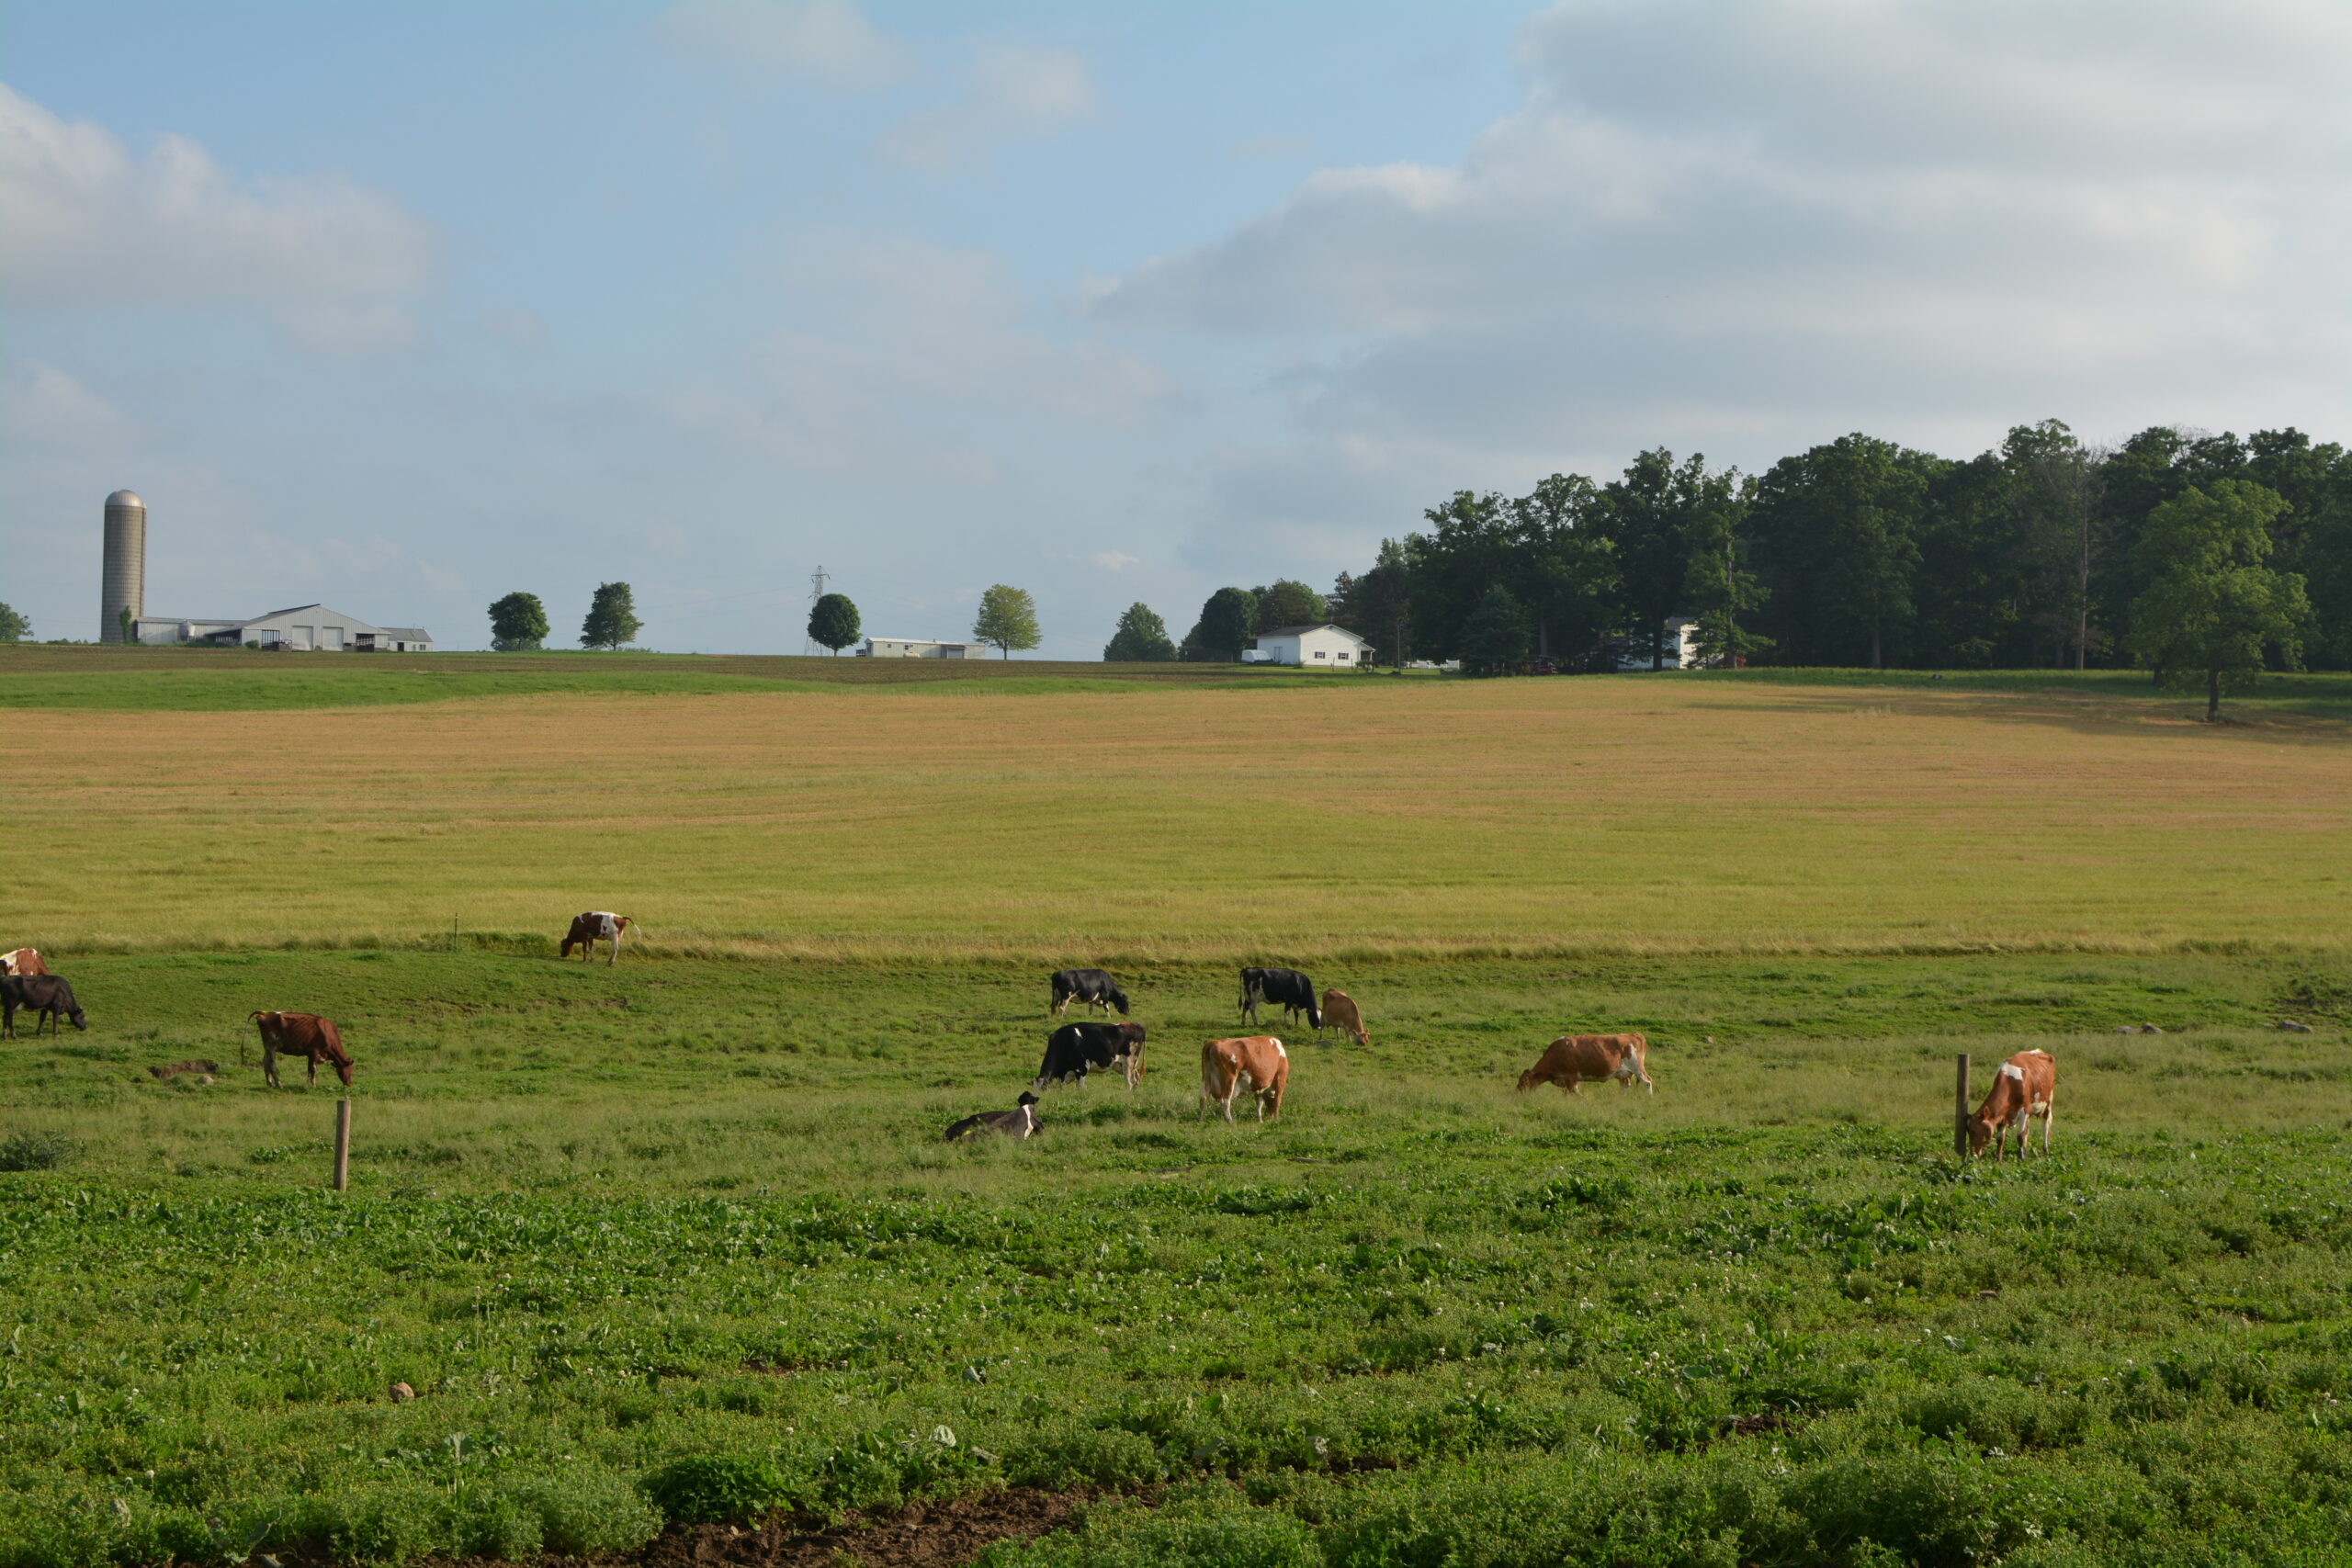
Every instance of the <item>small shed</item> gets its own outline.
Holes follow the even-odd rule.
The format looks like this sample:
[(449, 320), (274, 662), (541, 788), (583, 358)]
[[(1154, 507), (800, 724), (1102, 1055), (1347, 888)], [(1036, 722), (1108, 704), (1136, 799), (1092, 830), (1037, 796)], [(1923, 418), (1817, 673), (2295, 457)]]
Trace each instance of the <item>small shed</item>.
[(974, 659), (985, 657), (985, 646), (975, 643), (870, 637), (857, 651), (856, 657), (888, 658)]
[(1311, 625), (1287, 626), (1259, 633), (1253, 650), (1259, 657), (1248, 661), (1311, 670), (1353, 670), (1368, 663), (1374, 649), (1369, 639), (1329, 622)]

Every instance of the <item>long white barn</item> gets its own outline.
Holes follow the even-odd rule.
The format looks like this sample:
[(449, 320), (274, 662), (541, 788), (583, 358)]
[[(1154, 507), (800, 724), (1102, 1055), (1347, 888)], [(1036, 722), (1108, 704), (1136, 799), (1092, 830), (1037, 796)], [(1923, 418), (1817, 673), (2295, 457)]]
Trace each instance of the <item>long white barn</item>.
[(259, 617), (239, 620), (139, 615), (132, 622), (134, 640), (151, 646), (170, 646), (187, 641), (226, 647), (249, 646), (299, 651), (369, 651), (431, 652), (432, 641), (424, 627), (381, 627), (320, 604), (276, 610)]

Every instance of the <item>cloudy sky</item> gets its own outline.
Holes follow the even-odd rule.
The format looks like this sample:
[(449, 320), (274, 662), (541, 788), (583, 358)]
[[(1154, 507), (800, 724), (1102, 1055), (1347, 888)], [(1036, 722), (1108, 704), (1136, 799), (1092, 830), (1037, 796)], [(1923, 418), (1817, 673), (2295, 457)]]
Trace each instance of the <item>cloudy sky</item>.
[(2352, 6), (2342, 0), (1564, 0), (1564, 4), (908, 5), (845, 0), (411, 0), (379, 6), (11, 0), (0, 16), (0, 592), (47, 637), (96, 635), (101, 500), (129, 485), (150, 503), (149, 611), (232, 615), (313, 599), (480, 647), (489, 599), (528, 588), (570, 635), (598, 581), (632, 581), (651, 647), (797, 653), (817, 564), (884, 635), (957, 637), (990, 581), (1035, 593), (1052, 657), (1091, 658), (1137, 597), (1182, 631), (1218, 583), (1330, 579), (1455, 488), (1520, 490), (1555, 469), (1608, 474), (1657, 444), (1748, 468), (1856, 428), (1959, 456), (2044, 416), (2108, 440), (2155, 423), (2352, 438)]

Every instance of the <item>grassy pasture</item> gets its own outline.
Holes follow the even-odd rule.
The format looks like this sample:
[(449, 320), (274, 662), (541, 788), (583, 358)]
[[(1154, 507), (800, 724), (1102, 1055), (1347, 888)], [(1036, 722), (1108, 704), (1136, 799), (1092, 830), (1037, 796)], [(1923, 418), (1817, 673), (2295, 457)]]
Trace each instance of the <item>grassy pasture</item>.
[[(1240, 689), (572, 692), (399, 705), (62, 714), (0, 818), (18, 844), (0, 945), (37, 941), (75, 981), (93, 1030), (0, 1043), (0, 1155), (71, 1147), (70, 1164), (0, 1173), (0, 1568), (629, 1552), (668, 1522), (891, 1506), (1006, 1483), (1117, 1492), (1072, 1533), (991, 1551), (995, 1568), (1129, 1564), (2222, 1564), (2309, 1568), (2352, 1560), (2352, 1080), (2343, 724), (2281, 707), (2211, 730), (2141, 694), (1634, 679)], [(1271, 1127), (1194, 1122), (1197, 1042), (1232, 1030), (1232, 962), (1298, 958), (1365, 1005), (1370, 1049), (1283, 1034), (1297, 1061), (1288, 1117)], [(1046, 964), (1113, 958), (1155, 1035), (1142, 1089), (1053, 1089), (1034, 1145), (944, 1146), (948, 1119), (1011, 1103), (1042, 1050)], [(1951, 1054), (1992, 1064), (2031, 1043), (2061, 1062), (2056, 1155), (1957, 1173), (1948, 1153)], [(237, 1055), (256, 1007), (335, 1015), (360, 1060), (352, 1190), (323, 1192), (334, 1088), (269, 1092)], [(1515, 1073), (1564, 1028), (1646, 1030), (1658, 1095), (1512, 1093)], [(548, 957), (563, 916), (591, 903), (639, 913), (656, 940), (613, 969)], [(226, 1068), (209, 1088), (143, 1069), (200, 1056)], [(760, 1536), (672, 1549), (759, 1562)]]

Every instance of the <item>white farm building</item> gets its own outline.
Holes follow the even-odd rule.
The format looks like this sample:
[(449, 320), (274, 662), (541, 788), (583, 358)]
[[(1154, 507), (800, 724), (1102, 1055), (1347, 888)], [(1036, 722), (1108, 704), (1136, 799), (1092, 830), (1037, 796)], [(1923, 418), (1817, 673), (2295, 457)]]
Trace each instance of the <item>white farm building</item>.
[(985, 645), (976, 643), (884, 637), (869, 637), (856, 652), (857, 657), (887, 658), (974, 659), (985, 657)]
[(1245, 661), (1311, 670), (1352, 670), (1364, 666), (1370, 660), (1374, 645), (1357, 634), (1329, 623), (1276, 628), (1258, 634), (1253, 649), (1245, 654)]
[(227, 647), (249, 646), (299, 651), (372, 651), (424, 652), (432, 650), (432, 641), (423, 627), (380, 627), (320, 604), (278, 610), (253, 619), (206, 619), (139, 615), (131, 623), (134, 641), (153, 646), (172, 646), (185, 641)]
[[(1699, 638), (1700, 624), (1696, 618), (1685, 615), (1669, 615), (1662, 626), (1662, 668), (1671, 670), (1700, 668), (1703, 662)], [(1615, 669), (1621, 672), (1645, 671), (1653, 668), (1652, 654), (1646, 642), (1628, 639), (1614, 645)]]

